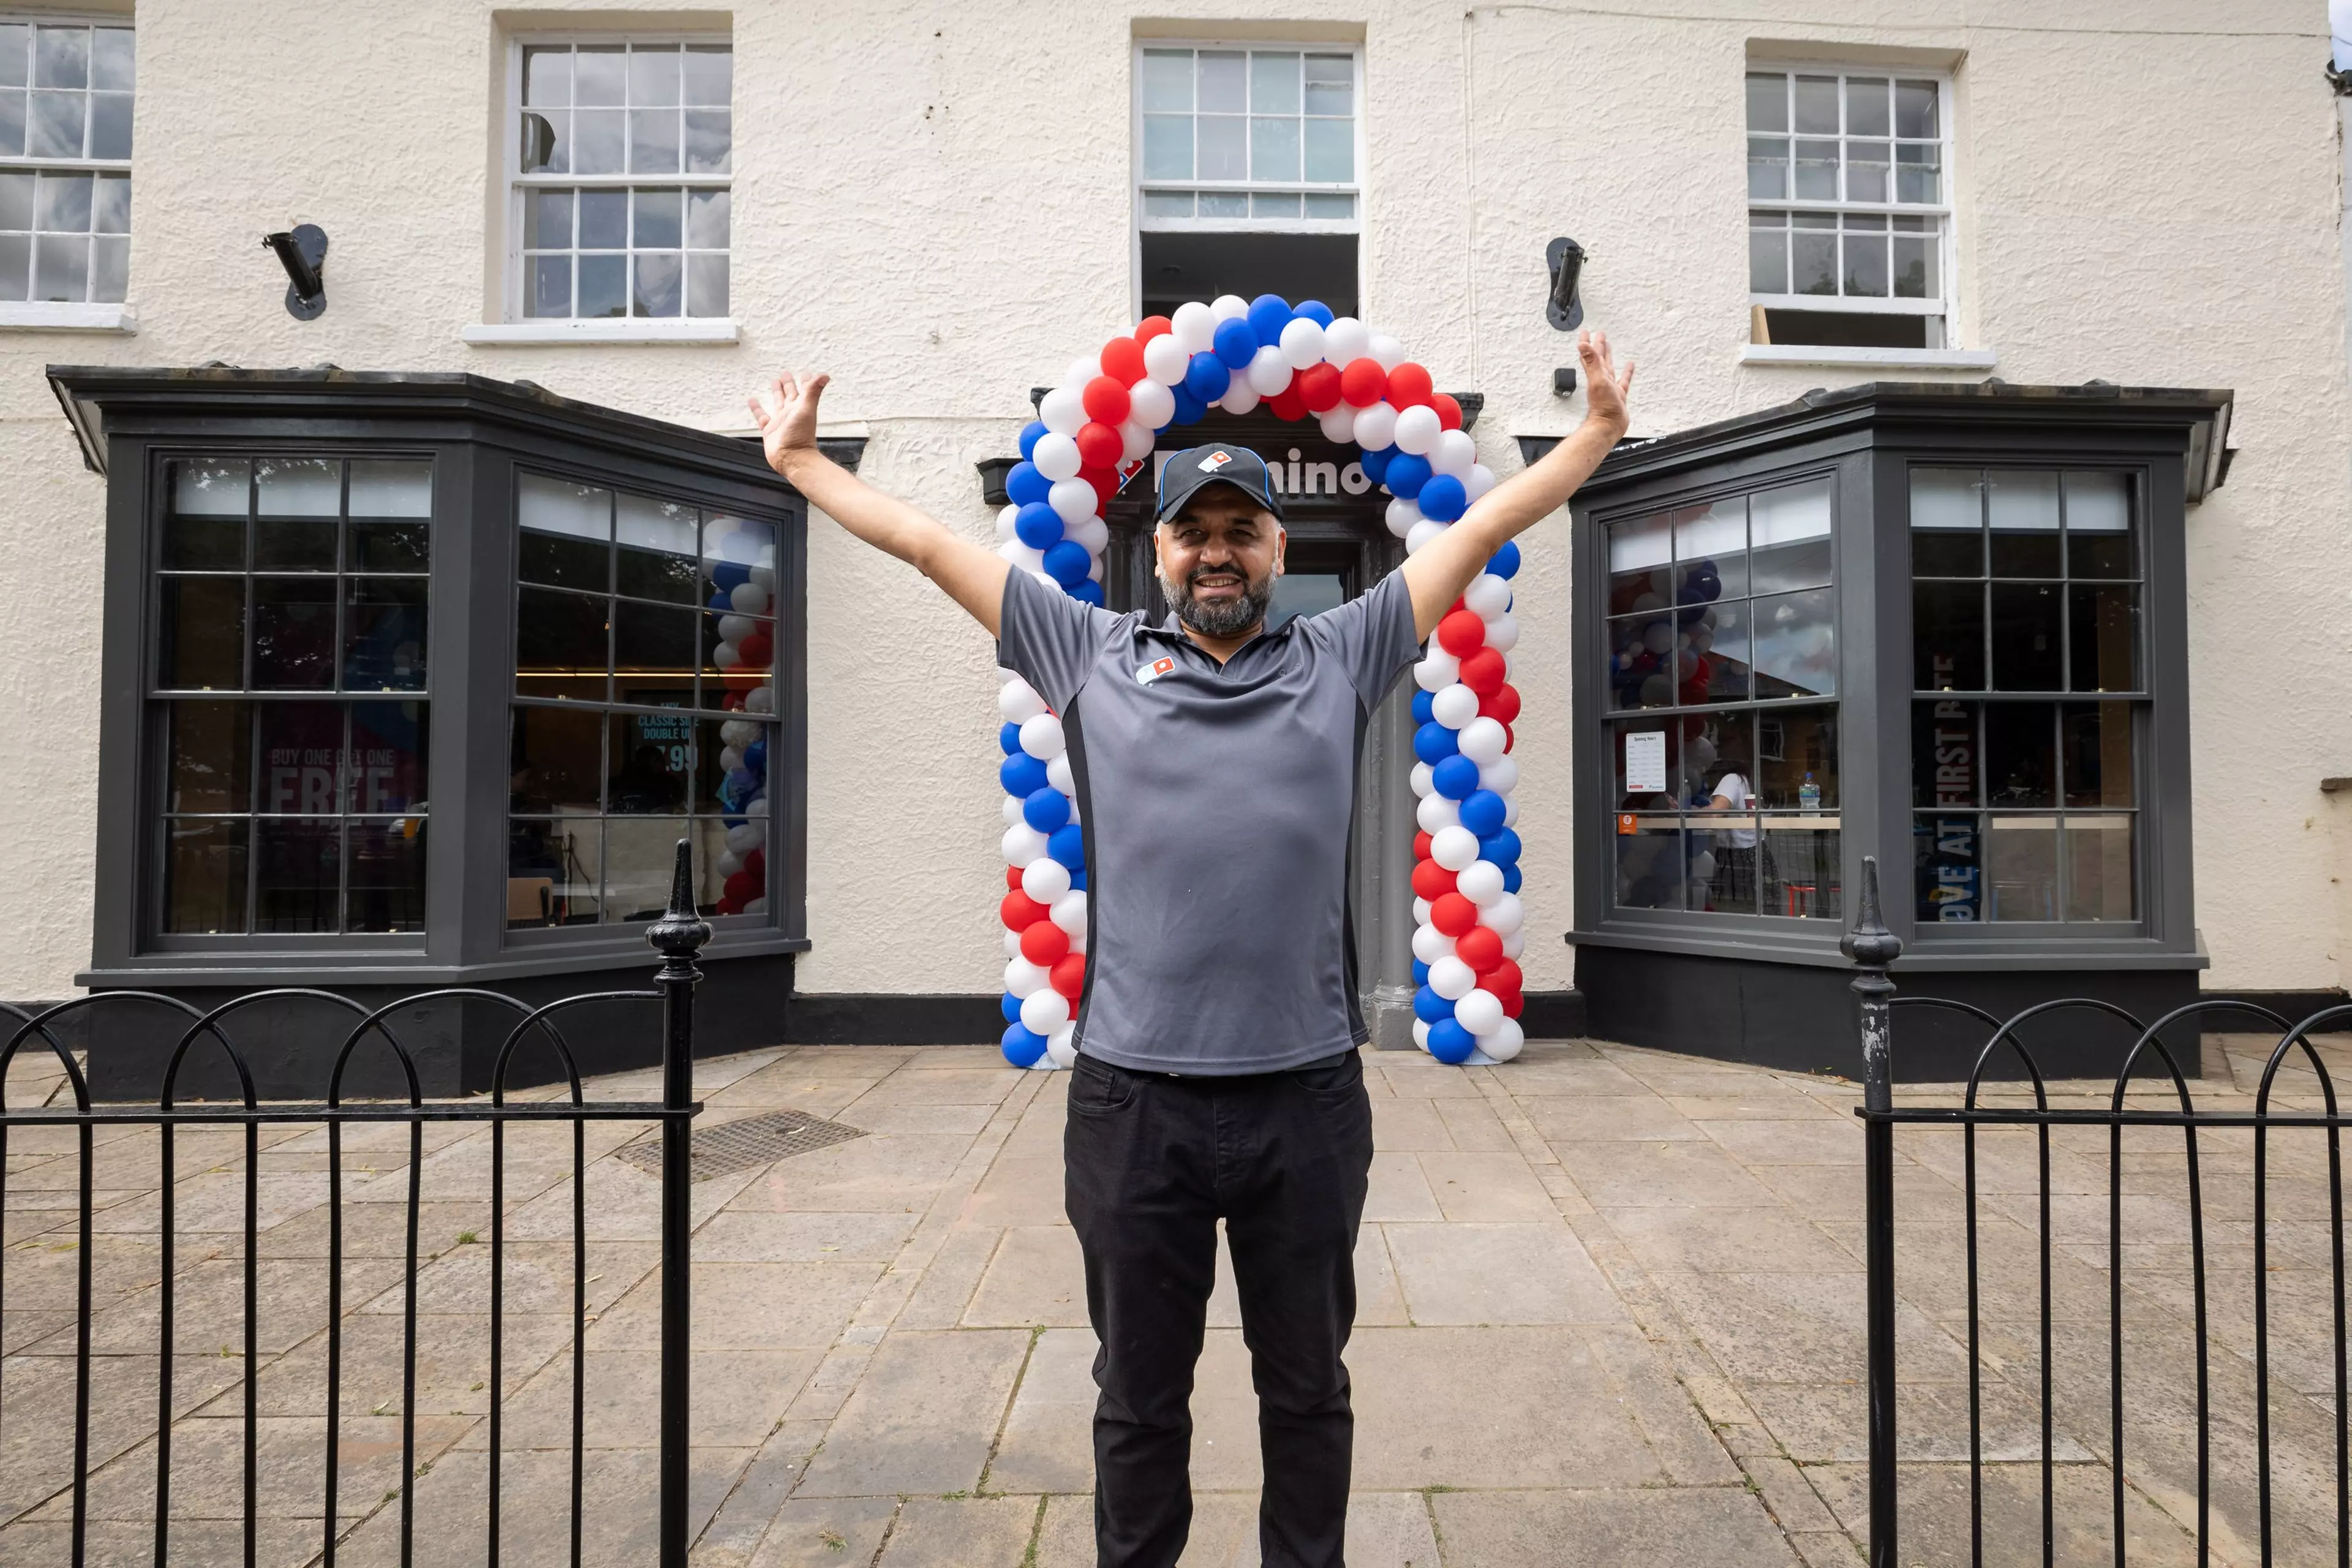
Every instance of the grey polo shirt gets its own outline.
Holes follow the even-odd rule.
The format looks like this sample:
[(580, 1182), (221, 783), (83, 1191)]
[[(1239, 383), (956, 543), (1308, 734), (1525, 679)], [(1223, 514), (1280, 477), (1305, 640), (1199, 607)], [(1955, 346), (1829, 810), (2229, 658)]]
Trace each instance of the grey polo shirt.
[(1013, 568), (1008, 571), (998, 658), (1026, 679), (1064, 720), (1087, 847), (1088, 960), (1076, 1037), (1085, 1053), (1135, 1069), (1215, 1076), (1286, 1069), (1364, 1044), (1349, 914), (1349, 834), (1361, 738), (1371, 712), (1417, 652), (1409, 589), (1394, 571), (1358, 599), (1253, 638), (1221, 667), (1170, 618), (1159, 626), (1083, 604)]

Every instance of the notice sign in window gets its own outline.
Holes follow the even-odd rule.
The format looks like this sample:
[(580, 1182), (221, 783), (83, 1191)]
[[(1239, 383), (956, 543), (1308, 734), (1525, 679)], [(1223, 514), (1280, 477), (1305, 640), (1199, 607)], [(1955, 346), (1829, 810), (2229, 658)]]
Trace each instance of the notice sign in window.
[(1625, 735), (1625, 760), (1624, 786), (1628, 794), (1662, 793), (1667, 789), (1664, 735), (1664, 731), (1632, 731)]

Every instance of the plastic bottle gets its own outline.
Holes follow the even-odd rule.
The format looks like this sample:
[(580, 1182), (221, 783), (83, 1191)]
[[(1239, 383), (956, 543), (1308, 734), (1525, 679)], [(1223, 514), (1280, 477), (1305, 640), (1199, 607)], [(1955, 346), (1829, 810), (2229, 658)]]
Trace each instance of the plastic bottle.
[(1804, 775), (1798, 793), (1801, 811), (1807, 813), (1818, 813), (1821, 808), (1822, 792), (1811, 773), (1808, 772)]

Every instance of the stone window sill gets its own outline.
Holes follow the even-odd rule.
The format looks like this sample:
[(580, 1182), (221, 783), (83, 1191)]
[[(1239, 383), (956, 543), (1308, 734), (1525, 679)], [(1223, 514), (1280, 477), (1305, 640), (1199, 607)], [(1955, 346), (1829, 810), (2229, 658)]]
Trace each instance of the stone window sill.
[(1739, 361), (1745, 364), (1990, 371), (1997, 362), (1993, 350), (1893, 348), (1763, 344), (1743, 345)]
[(103, 304), (42, 302), (0, 302), (0, 329), (135, 334), (138, 329), (135, 316), (129, 306), (118, 303)]
[(740, 333), (733, 319), (598, 320), (471, 324), (462, 330), (461, 340), (471, 346), (545, 346), (565, 344), (703, 344), (737, 342)]

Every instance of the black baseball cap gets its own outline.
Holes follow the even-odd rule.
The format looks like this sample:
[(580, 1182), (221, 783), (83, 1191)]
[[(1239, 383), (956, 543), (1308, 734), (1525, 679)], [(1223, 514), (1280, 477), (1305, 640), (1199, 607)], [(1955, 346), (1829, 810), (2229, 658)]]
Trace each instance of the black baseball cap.
[(1285, 513), (1265, 461), (1255, 451), (1238, 445), (1215, 444), (1192, 447), (1171, 456), (1160, 469), (1154, 525), (1170, 520), (1191, 496), (1206, 485), (1219, 483), (1230, 484), (1281, 519)]

